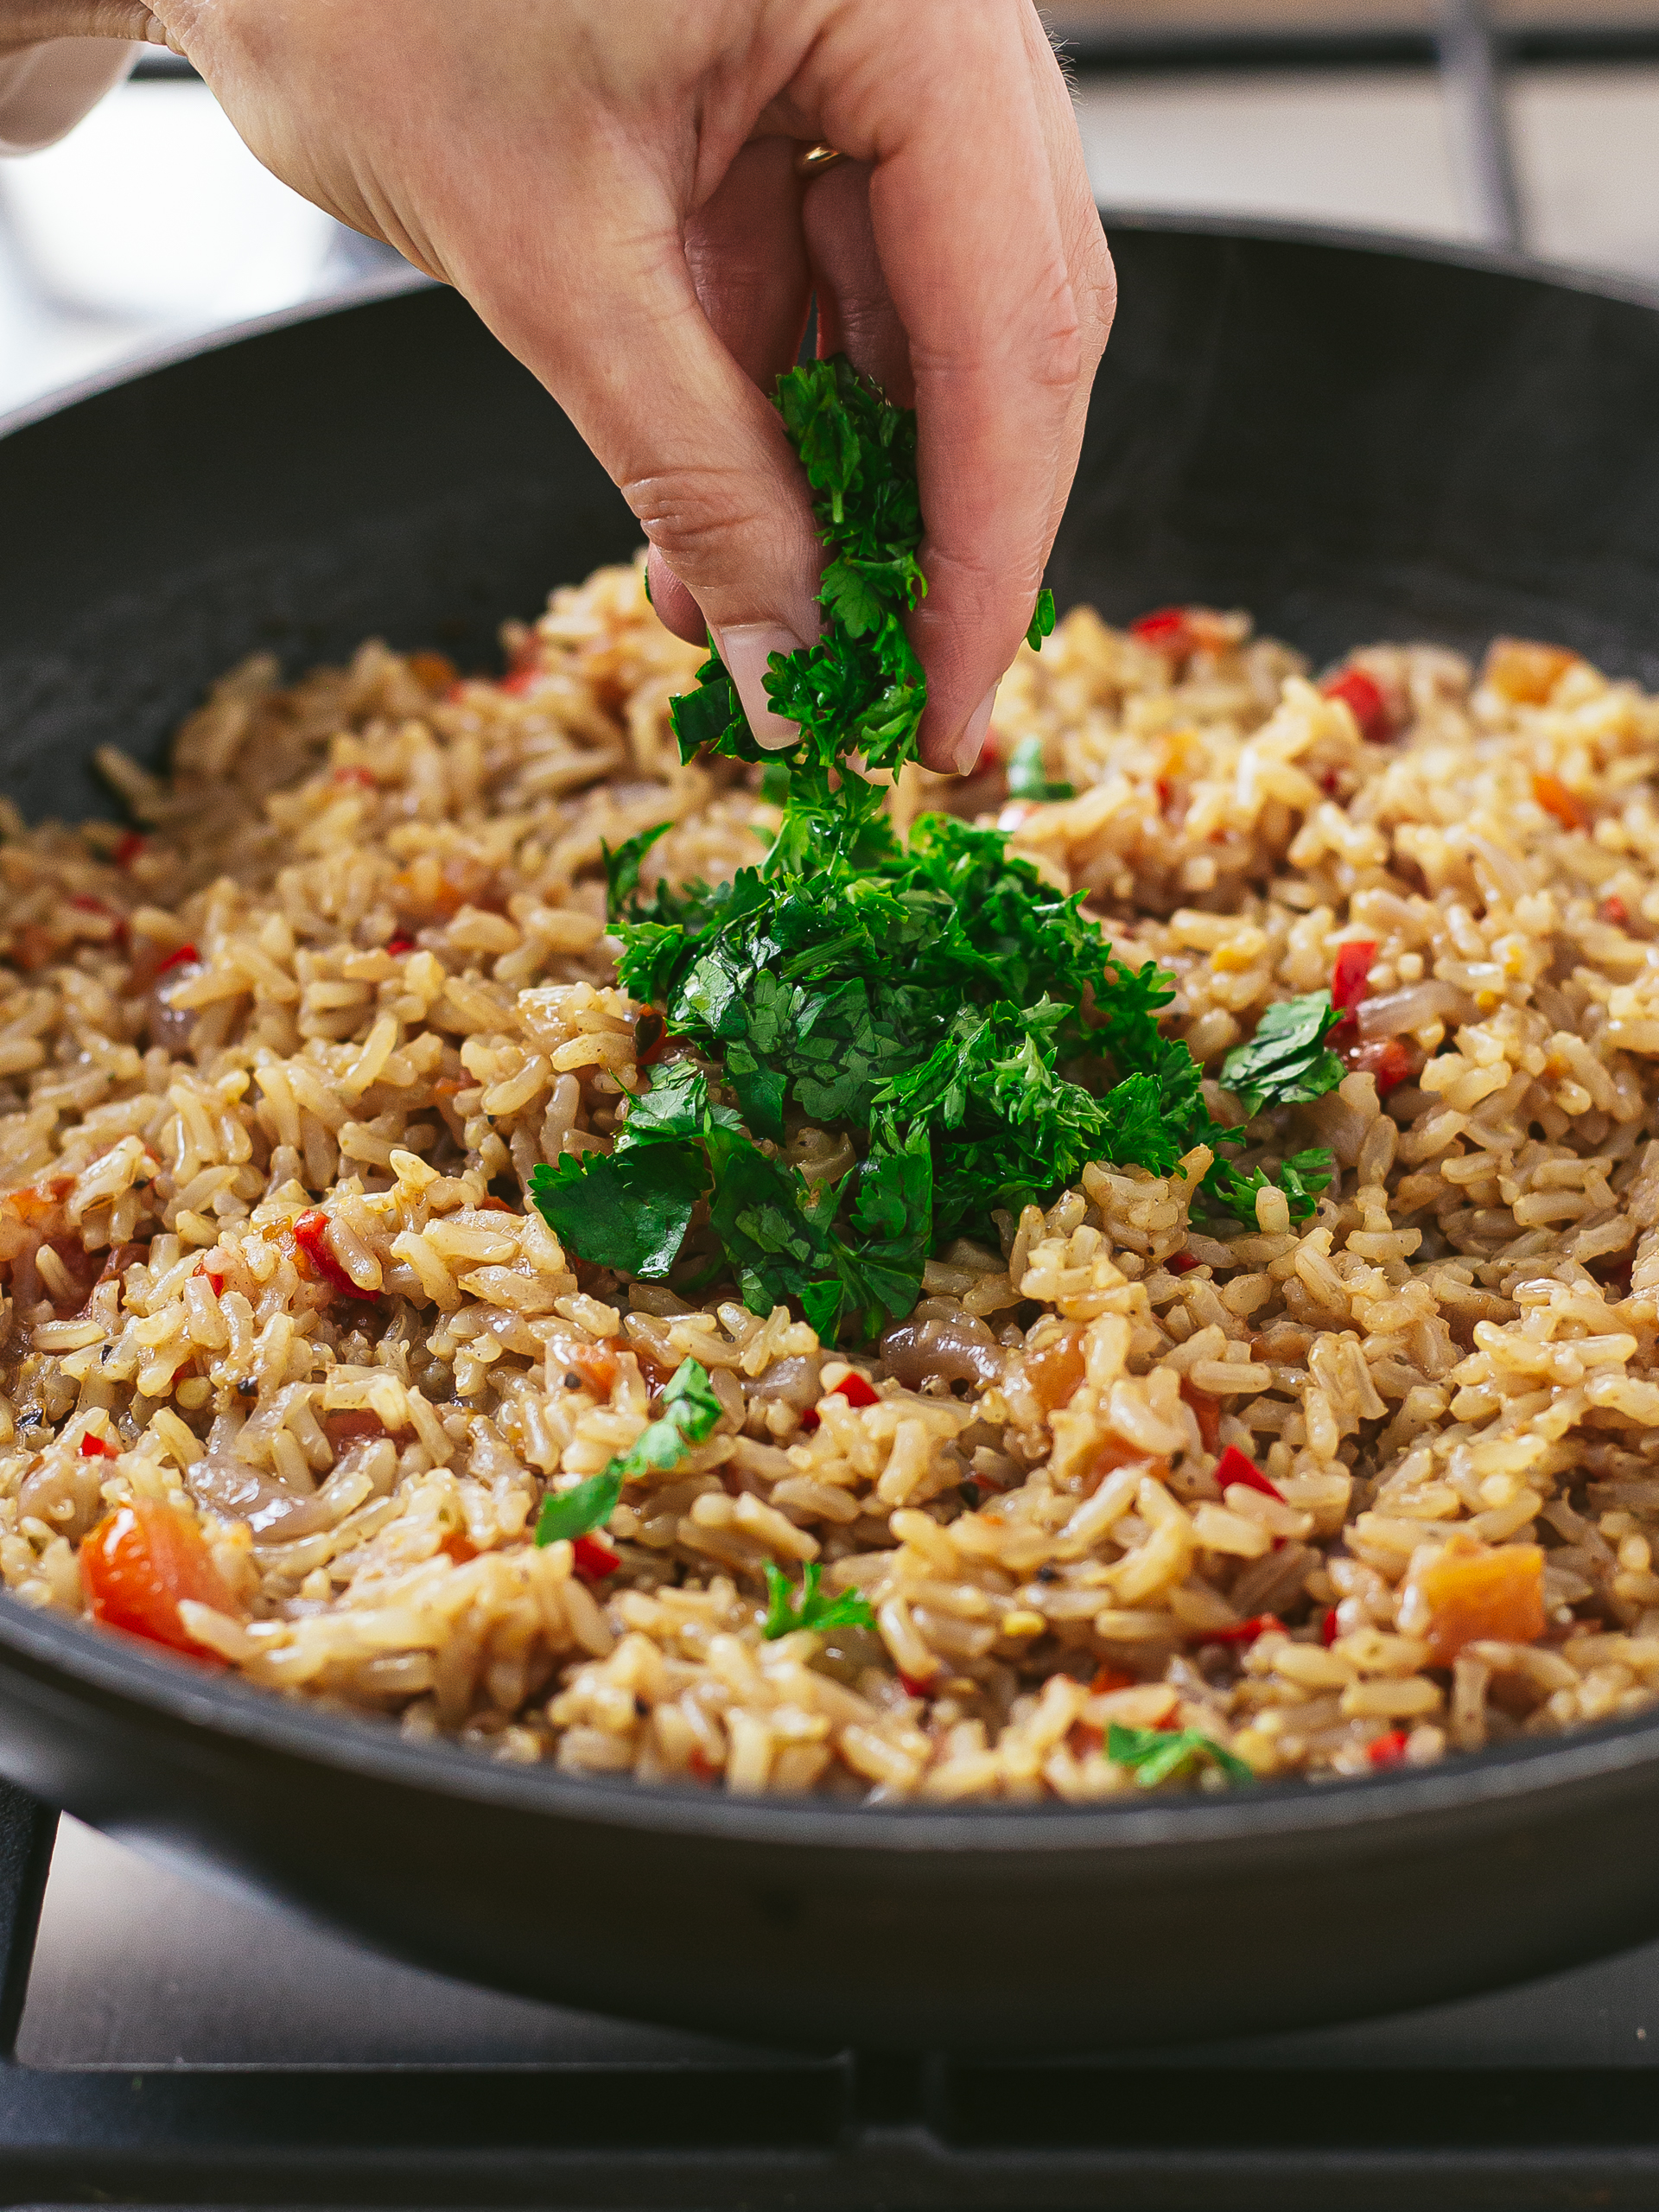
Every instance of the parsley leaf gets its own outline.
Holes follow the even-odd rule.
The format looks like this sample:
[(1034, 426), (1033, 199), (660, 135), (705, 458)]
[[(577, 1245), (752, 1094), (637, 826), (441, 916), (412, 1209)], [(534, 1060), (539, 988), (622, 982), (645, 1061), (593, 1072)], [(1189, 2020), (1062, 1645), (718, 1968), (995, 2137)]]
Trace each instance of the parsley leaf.
[(661, 1415), (644, 1429), (628, 1452), (613, 1458), (602, 1473), (543, 1500), (535, 1534), (535, 1543), (541, 1547), (563, 1537), (576, 1538), (607, 1520), (618, 1502), (624, 1480), (675, 1466), (691, 1446), (705, 1440), (719, 1421), (722, 1408), (705, 1369), (694, 1358), (686, 1358), (664, 1386)]
[(1310, 1148), (1285, 1158), (1275, 1177), (1260, 1165), (1247, 1171), (1229, 1161), (1218, 1160), (1205, 1180), (1203, 1193), (1219, 1210), (1249, 1224), (1255, 1221), (1255, 1193), (1266, 1186), (1282, 1189), (1288, 1200), (1292, 1223), (1309, 1218), (1314, 1211), (1317, 1194), (1329, 1184), (1333, 1167), (1332, 1154), (1323, 1148)]
[(767, 1640), (774, 1640), (799, 1629), (823, 1630), (837, 1627), (874, 1627), (875, 1617), (868, 1602), (857, 1590), (849, 1590), (830, 1599), (818, 1594), (822, 1567), (817, 1561), (807, 1563), (798, 1591), (769, 1558), (762, 1562), (771, 1602), (762, 1633)]
[(1044, 759), (1044, 742), (1039, 736), (1033, 735), (1019, 741), (1009, 760), (1007, 773), (1007, 790), (1011, 798), (1043, 802), (1066, 799), (1075, 796), (1074, 787), (1068, 782), (1048, 780)]
[(1055, 604), (1052, 590), (1046, 586), (1039, 593), (1031, 622), (1027, 632), (1027, 642), (1034, 650), (1040, 650), (1042, 640), (1053, 632), (1056, 618)]
[(601, 848), (607, 879), (607, 918), (614, 923), (637, 896), (641, 862), (652, 846), (673, 827), (672, 821), (664, 821), (623, 842), (614, 849), (601, 841)]
[(620, 1475), (608, 1471), (584, 1480), (568, 1491), (550, 1494), (543, 1498), (534, 1535), (534, 1543), (541, 1548), (563, 1539), (575, 1540), (607, 1522), (619, 1501), (622, 1485)]
[(1128, 1727), (1114, 1721), (1109, 1726), (1105, 1755), (1113, 1761), (1135, 1770), (1138, 1786), (1147, 1789), (1191, 1770), (1198, 1760), (1209, 1759), (1233, 1783), (1252, 1783), (1255, 1777), (1249, 1764), (1198, 1730), (1165, 1731)]
[(1268, 1106), (1313, 1101), (1337, 1087), (1345, 1074), (1341, 1060), (1325, 1046), (1325, 1039), (1344, 1017), (1332, 1005), (1328, 989), (1270, 1004), (1262, 1014), (1254, 1038), (1230, 1052), (1222, 1064), (1222, 1084), (1238, 1096), (1253, 1118)]

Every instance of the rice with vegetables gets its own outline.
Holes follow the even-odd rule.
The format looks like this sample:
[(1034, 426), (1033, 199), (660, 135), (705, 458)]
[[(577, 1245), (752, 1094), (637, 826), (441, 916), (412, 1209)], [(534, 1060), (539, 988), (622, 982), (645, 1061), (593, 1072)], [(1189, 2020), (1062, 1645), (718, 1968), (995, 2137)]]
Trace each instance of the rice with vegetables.
[[(656, 623), (636, 564), (559, 593), (495, 683), (376, 646), (286, 689), (264, 660), (238, 669), (179, 734), (168, 779), (105, 759), (136, 828), (3, 825), (0, 1251), (5, 1271), (0, 1571), (25, 1601), (106, 1621), (275, 1688), (569, 1771), (895, 1799), (1071, 1798), (1286, 1774), (1362, 1773), (1639, 1709), (1659, 1690), (1659, 702), (1561, 652), (1500, 642), (1478, 673), (1438, 648), (1371, 648), (1322, 684), (1240, 616), (1174, 610), (1120, 633), (1079, 608), (1010, 673), (980, 773), (957, 786), (906, 768), (887, 801), (901, 828), (942, 805), (1000, 817), (1011, 848), (1102, 919), (1127, 973), (1156, 962), (1176, 979), (1161, 1026), (1200, 1062), (1212, 1122), (1241, 1130), (1263, 1014), (1328, 991), (1337, 1087), (1256, 1112), (1240, 1166), (1331, 1154), (1329, 1180), (1264, 1175), (1242, 1221), (1194, 1203), (1215, 1147), (1193, 1147), (1169, 1174), (1090, 1160), (1070, 1187), (950, 1239), (926, 1262), (919, 1304), (880, 1338), (825, 1344), (791, 1300), (753, 1312), (728, 1281), (642, 1281), (567, 1249), (526, 1194), (538, 1166), (611, 1154), (631, 1104), (686, 1066), (690, 1051), (615, 983), (602, 850), (671, 821), (640, 862), (642, 884), (722, 881), (763, 852), (779, 820), (753, 768), (676, 753), (667, 709), (700, 659)], [(786, 1148), (810, 1174), (845, 1141), (796, 1120)]]

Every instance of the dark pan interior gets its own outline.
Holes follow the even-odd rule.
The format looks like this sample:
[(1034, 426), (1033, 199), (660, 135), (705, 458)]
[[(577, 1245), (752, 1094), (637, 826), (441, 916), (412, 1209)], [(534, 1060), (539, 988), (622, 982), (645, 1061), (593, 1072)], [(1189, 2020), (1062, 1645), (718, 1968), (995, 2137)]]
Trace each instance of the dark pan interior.
[[(1659, 1721), (1646, 1720), (1404, 1779), (1254, 1793), (1224, 1803), (904, 1815), (662, 1795), (416, 1752), (378, 1731), (293, 1709), (0, 1602), (0, 1770), (118, 1831), (207, 1851), (375, 1938), (505, 1986), (598, 2006), (778, 2035), (1012, 2048), (1213, 2035), (1361, 2012), (1534, 1973), (1659, 1930), (1650, 1840), (1659, 1802)], [(1499, 629), (1560, 639), (1616, 671), (1659, 682), (1659, 317), (1652, 305), (1491, 264), (1313, 239), (1116, 225), (1122, 304), (1052, 575), (1062, 605), (1087, 598), (1113, 619), (1182, 598), (1240, 606), (1319, 659), (1377, 637), (1430, 637), (1472, 650)], [(105, 808), (86, 761), (105, 741), (151, 759), (212, 678), (250, 650), (274, 648), (291, 671), (378, 634), (487, 667), (497, 623), (635, 544), (632, 520), (561, 414), (451, 294), (427, 288), (296, 320), (116, 384), (0, 436), (0, 747), (9, 793), (32, 816)]]

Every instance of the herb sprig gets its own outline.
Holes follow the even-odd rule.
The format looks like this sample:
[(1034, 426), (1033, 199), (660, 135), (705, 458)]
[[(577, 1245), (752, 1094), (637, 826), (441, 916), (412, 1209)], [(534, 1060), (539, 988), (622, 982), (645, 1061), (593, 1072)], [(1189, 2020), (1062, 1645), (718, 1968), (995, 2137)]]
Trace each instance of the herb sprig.
[(1218, 1767), (1230, 1782), (1252, 1783), (1255, 1778), (1253, 1770), (1235, 1754), (1198, 1730), (1166, 1731), (1134, 1728), (1115, 1722), (1109, 1724), (1105, 1753), (1110, 1760), (1135, 1770), (1138, 1786), (1149, 1789), (1191, 1770), (1205, 1760)]
[(770, 1600), (762, 1635), (772, 1641), (799, 1629), (826, 1630), (838, 1627), (874, 1628), (876, 1619), (868, 1599), (857, 1590), (848, 1590), (830, 1598), (820, 1594), (821, 1564), (815, 1561), (805, 1565), (799, 1586), (791, 1586), (781, 1570), (770, 1559), (762, 1562)]
[[(814, 645), (771, 658), (766, 690), (800, 735), (780, 753), (762, 753), (717, 652), (671, 710), (683, 759), (704, 752), (762, 766), (764, 791), (785, 810), (771, 853), (725, 883), (640, 890), (641, 866), (664, 823), (604, 854), (622, 988), (662, 1014), (679, 1052), (631, 1103), (615, 1147), (535, 1170), (531, 1198), (569, 1248), (584, 1261), (690, 1288), (727, 1274), (757, 1313), (792, 1298), (822, 1339), (873, 1338), (913, 1307), (935, 1244), (960, 1232), (994, 1239), (993, 1213), (1051, 1197), (1092, 1160), (1136, 1165), (1166, 1176), (1199, 1143), (1218, 1154), (1203, 1195), (1214, 1210), (1251, 1220), (1268, 1167), (1241, 1171), (1220, 1155), (1241, 1140), (1209, 1115), (1192, 1053), (1157, 1026), (1175, 987), (1157, 968), (1123, 962), (1075, 896), (1059, 896), (998, 832), (926, 814), (901, 846), (885, 814), (885, 782), (915, 759), (926, 686), (904, 625), (924, 593), (914, 415), (893, 406), (841, 359), (808, 364), (781, 377), (776, 401), (805, 471), (829, 560), (821, 583), (823, 631)], [(1240, 1065), (1249, 1112), (1328, 1090), (1343, 1071), (1323, 1041), (1331, 1024), (1295, 1000), (1268, 1013)], [(834, 1179), (810, 1182), (788, 1155), (792, 1137), (806, 1125), (845, 1133), (855, 1163)], [(1277, 1172), (1295, 1217), (1310, 1212), (1329, 1160), (1305, 1152)], [(1015, 753), (1014, 777), (1052, 798), (1039, 748)], [(1027, 634), (1033, 647), (1054, 627), (1053, 601), (1042, 591)]]
[(534, 1543), (541, 1548), (562, 1539), (575, 1540), (607, 1523), (618, 1503), (625, 1480), (675, 1466), (693, 1445), (706, 1440), (718, 1422), (722, 1408), (706, 1370), (696, 1358), (686, 1358), (664, 1389), (661, 1414), (644, 1429), (628, 1452), (613, 1457), (603, 1471), (565, 1491), (546, 1496), (543, 1502), (535, 1532)]

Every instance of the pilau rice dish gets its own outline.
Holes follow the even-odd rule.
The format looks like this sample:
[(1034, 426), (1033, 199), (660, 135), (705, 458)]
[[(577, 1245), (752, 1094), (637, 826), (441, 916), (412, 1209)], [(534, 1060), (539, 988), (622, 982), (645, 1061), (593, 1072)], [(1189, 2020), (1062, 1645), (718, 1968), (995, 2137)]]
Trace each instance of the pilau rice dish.
[[(1083, 893), (1130, 967), (1154, 959), (1179, 982), (1166, 1022), (1211, 1077), (1270, 1003), (1347, 980), (1340, 1088), (1266, 1117), (1282, 1147), (1328, 1146), (1338, 1170), (1304, 1223), (1274, 1187), (1229, 1242), (1187, 1217), (1207, 1148), (1167, 1180), (1109, 1166), (931, 1262), (916, 1313), (868, 1351), (827, 1350), (802, 1319), (625, 1280), (571, 1257), (524, 1197), (537, 1163), (608, 1147), (641, 1081), (642, 1010), (615, 988), (601, 850), (671, 817), (645, 878), (718, 880), (760, 857), (779, 817), (735, 763), (679, 763), (666, 709), (702, 658), (656, 622), (637, 563), (556, 594), (497, 683), (375, 645), (286, 689), (267, 659), (238, 668), (178, 734), (169, 779), (101, 757), (137, 827), (3, 824), (0, 1013), (0, 1573), (26, 1602), (146, 1627), (111, 1599), (113, 1524), (168, 1529), (172, 1596), (146, 1632), (264, 1686), (569, 1771), (886, 1799), (1099, 1799), (1163, 1777), (1109, 1753), (1128, 1732), (1192, 1732), (1224, 1758), (1164, 1761), (1163, 1787), (1226, 1787), (1226, 1775), (1357, 1775), (1637, 1710), (1659, 1695), (1659, 702), (1561, 652), (1500, 640), (1479, 671), (1438, 647), (1371, 647), (1321, 689), (1294, 652), (1206, 609), (1122, 633), (1078, 608), (1006, 679), (988, 754), (966, 785), (906, 769), (890, 799), (900, 827), (931, 806), (995, 817), (1051, 881)], [(629, 1480), (602, 1541), (531, 1541), (543, 1499), (595, 1475), (637, 1440), (668, 1377), (693, 1356), (712, 1377), (721, 1419), (674, 1466)], [(766, 1634), (765, 1563), (868, 1599), (874, 1624)], [(1002, 766), (1033, 738), (1071, 799), (1008, 802)], [(1237, 1101), (1206, 1080), (1215, 1119), (1238, 1125)]]

